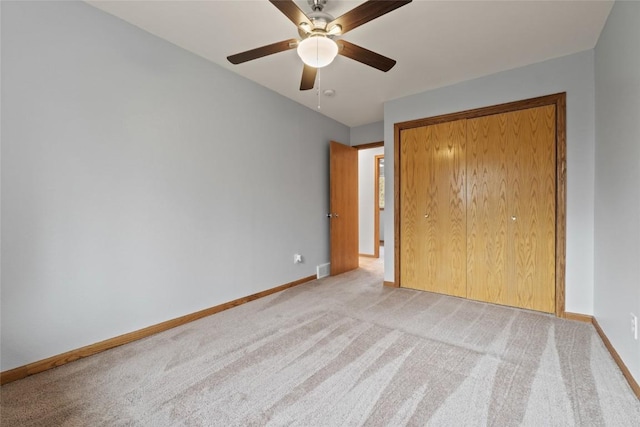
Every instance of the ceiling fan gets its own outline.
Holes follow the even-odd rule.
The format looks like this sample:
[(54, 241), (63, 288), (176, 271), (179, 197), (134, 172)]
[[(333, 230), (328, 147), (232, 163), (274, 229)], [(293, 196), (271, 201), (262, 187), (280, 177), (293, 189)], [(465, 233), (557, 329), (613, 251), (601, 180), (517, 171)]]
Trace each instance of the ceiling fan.
[(389, 70), (395, 65), (397, 61), (341, 39), (334, 41), (334, 36), (340, 36), (364, 24), (411, 2), (413, 0), (369, 0), (337, 18), (323, 11), (328, 0), (307, 0), (313, 11), (307, 15), (291, 0), (268, 0), (297, 26), (301, 40), (295, 39), (289, 39), (226, 57), (233, 64), (238, 64), (280, 52), (296, 48), (298, 53), (304, 64), (301, 82), (299, 90), (308, 90), (313, 88), (316, 79), (317, 69), (329, 65), (338, 54), (352, 59), (385, 72)]

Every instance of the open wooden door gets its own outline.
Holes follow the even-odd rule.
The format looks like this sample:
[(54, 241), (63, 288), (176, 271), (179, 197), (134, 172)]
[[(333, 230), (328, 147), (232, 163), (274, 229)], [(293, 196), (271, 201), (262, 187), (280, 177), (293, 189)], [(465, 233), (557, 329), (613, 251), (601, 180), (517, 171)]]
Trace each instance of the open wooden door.
[(332, 141), (330, 145), (330, 249), (331, 275), (336, 275), (359, 267), (358, 242), (359, 233), (358, 228), (358, 153), (357, 149)]

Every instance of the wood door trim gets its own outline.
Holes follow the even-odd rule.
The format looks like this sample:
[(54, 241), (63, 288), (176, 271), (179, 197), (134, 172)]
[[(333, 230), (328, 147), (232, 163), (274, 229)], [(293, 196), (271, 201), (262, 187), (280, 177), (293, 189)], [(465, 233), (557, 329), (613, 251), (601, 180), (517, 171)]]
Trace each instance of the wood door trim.
[(374, 158), (374, 239), (373, 243), (374, 247), (374, 257), (379, 259), (380, 233), (380, 219), (379, 196), (379, 159), (384, 159), (384, 154), (380, 155), (375, 155)]
[(400, 151), (401, 130), (405, 128), (400, 127), (401, 123), (396, 123), (394, 126), (394, 207), (394, 282), (385, 282), (385, 286), (395, 287), (400, 288), (400, 263), (401, 259), (400, 254), (400, 231), (401, 227), (400, 216), (401, 211), (400, 206), (400, 195), (401, 191), (400, 184), (400, 177), (401, 173), (399, 165), (400, 165)]
[(566, 178), (566, 168), (567, 162), (566, 155), (567, 151), (566, 144), (566, 93), (562, 93), (554, 95), (556, 108), (556, 301), (555, 314), (559, 317), (565, 317), (565, 285), (566, 263), (566, 191), (567, 187)]
[(555, 316), (565, 318), (565, 286), (566, 264), (566, 122), (566, 92), (491, 106), (431, 117), (396, 123), (394, 125), (394, 269), (394, 285), (399, 288), (401, 282), (400, 271), (400, 218), (401, 214), (400, 207), (400, 138), (402, 130), (426, 126), (463, 119), (468, 119), (550, 105), (556, 105), (556, 251)]
[(368, 143), (352, 146), (352, 147), (358, 150), (359, 150), (382, 147), (384, 146), (384, 141), (380, 141), (376, 142)]
[(464, 119), (469, 119), (498, 114), (506, 113), (514, 111), (556, 104), (557, 107), (561, 97), (563, 101), (563, 106), (566, 102), (566, 92), (534, 98), (473, 109), (431, 117), (396, 123), (394, 126), (396, 129), (401, 130), (427, 126), (436, 124)]

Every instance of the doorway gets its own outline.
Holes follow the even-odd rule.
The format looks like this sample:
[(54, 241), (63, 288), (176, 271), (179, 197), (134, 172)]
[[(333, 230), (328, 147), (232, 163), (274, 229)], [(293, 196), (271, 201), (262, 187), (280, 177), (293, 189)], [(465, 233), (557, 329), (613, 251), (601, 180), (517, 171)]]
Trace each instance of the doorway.
[[(363, 258), (380, 258), (382, 252), (380, 248), (380, 241), (384, 239), (384, 211), (380, 208), (384, 209), (384, 184), (380, 185), (384, 175), (384, 142), (377, 142), (353, 147), (358, 149), (358, 190), (359, 224), (358, 228), (359, 256)], [(380, 176), (382, 170), (382, 179)]]

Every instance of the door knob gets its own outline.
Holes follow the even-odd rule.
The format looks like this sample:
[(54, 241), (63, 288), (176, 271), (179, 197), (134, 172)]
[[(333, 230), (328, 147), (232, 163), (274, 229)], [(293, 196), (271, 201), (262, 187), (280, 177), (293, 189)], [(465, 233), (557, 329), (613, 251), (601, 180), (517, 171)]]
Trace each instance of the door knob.
[(516, 216), (511, 216), (511, 220), (514, 221), (516, 221)]
[(429, 218), (429, 214), (425, 214), (424, 217), (425, 218)]

